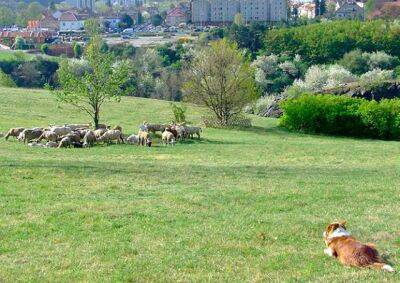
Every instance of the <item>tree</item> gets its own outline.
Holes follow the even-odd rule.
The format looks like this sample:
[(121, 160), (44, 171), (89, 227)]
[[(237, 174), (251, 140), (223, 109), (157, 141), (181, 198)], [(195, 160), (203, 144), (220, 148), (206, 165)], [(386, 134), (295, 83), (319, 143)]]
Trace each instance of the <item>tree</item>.
[(75, 42), (73, 45), (73, 50), (75, 59), (76, 58), (80, 58), (82, 56), (83, 50), (82, 52), (82, 47), (79, 43)]
[(164, 21), (162, 17), (160, 16), (162, 15), (156, 14), (151, 17), (151, 22), (153, 26), (160, 26), (163, 22)]
[(85, 20), (84, 25), (85, 32), (90, 36), (95, 36), (101, 33), (101, 24), (99, 20), (95, 18), (91, 18), (87, 20)]
[(85, 54), (85, 60), (63, 60), (57, 73), (60, 86), (55, 92), (59, 100), (63, 102), (68, 103), (85, 112), (92, 118), (95, 126), (97, 129), (99, 124), (101, 107), (108, 100), (113, 99), (120, 101), (121, 96), (127, 92), (121, 87), (127, 79), (127, 73), (128, 67), (125, 61), (115, 61), (113, 57), (110, 53), (105, 53), (101, 52), (102, 41), (100, 37), (96, 36), (91, 39)]
[(253, 69), (251, 68), (249, 60), (237, 46), (225, 40), (221, 40), (211, 43), (211, 46), (200, 51), (196, 54), (190, 66), (186, 71), (186, 81), (184, 85), (183, 90), (187, 98), (197, 104), (203, 105), (210, 109), (215, 116), (221, 126), (228, 126), (230, 122), (242, 112), (243, 107), (256, 98), (256, 89), (253, 77)]
[(124, 29), (131, 28), (133, 25), (133, 21), (131, 17), (127, 14), (123, 14), (120, 19), (119, 26), (120, 28)]
[(5, 7), (1, 6), (3, 7), (0, 7), (0, 26), (10, 26), (14, 24), (15, 22), (15, 13), (9, 8), (4, 6)]
[(25, 49), (26, 43), (24, 39), (20, 36), (17, 36), (15, 40), (15, 41), (14, 45), (16, 50), (20, 50)]

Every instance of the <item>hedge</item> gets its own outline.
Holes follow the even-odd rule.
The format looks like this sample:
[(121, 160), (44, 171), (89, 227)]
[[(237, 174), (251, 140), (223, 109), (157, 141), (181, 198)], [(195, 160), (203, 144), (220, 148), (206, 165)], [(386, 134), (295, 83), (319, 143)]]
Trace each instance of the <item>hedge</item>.
[(384, 100), (379, 102), (343, 96), (303, 94), (299, 97), (282, 101), (280, 105), (283, 111), (283, 115), (280, 120), (280, 124), (290, 130), (321, 134), (352, 136), (358, 136), (392, 140), (400, 140), (400, 99)]

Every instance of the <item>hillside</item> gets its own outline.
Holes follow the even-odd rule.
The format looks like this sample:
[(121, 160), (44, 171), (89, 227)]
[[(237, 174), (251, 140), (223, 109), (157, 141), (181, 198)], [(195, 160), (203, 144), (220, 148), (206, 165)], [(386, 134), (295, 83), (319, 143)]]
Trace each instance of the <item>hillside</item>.
[[(174, 147), (144, 148), (126, 145), (99, 146), (89, 149), (52, 149), (30, 148), (13, 140), (0, 140), (0, 278), (5, 281), (227, 281), (315, 281), (324, 282), (347, 281), (392, 282), (400, 280), (399, 275), (375, 271), (346, 268), (323, 254), (322, 232), (326, 224), (337, 219), (346, 219), (350, 230), (362, 241), (375, 242), (380, 250), (386, 254), (396, 269), (400, 268), (399, 167), (400, 146), (398, 142), (327, 137), (289, 133), (277, 127), (277, 120), (254, 118), (254, 128), (244, 130), (205, 129), (203, 139), (178, 144)], [(66, 105), (58, 105), (50, 94), (44, 91), (0, 88), (0, 133), (13, 126), (45, 126), (49, 123), (84, 122), (88, 120), (82, 113)], [(122, 125), (126, 133), (134, 132), (142, 121), (167, 122), (172, 119), (168, 102), (145, 99), (126, 98), (120, 103), (108, 103), (103, 115), (103, 122)], [(188, 107), (189, 120), (196, 125), (200, 122), (200, 108)]]

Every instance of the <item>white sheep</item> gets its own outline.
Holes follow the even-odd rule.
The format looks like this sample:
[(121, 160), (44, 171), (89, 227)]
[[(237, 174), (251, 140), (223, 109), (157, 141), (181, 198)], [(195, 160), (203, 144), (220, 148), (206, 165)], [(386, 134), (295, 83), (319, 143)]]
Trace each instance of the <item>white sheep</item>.
[(72, 146), (72, 142), (70, 138), (69, 137), (66, 137), (62, 138), (58, 145), (58, 148), (65, 148), (70, 147)]
[(41, 128), (35, 128), (31, 129), (26, 129), (22, 131), (18, 137), (18, 138), (19, 141), (23, 141), (24, 143), (29, 142), (32, 140), (37, 139), (42, 135), (43, 131)]
[(114, 140), (116, 140), (118, 144), (119, 142), (124, 143), (123, 137), (121, 132), (118, 130), (109, 130), (105, 132), (101, 137), (96, 140), (100, 142), (105, 142), (109, 144), (110, 143)]
[(88, 131), (87, 131), (83, 139), (83, 147), (88, 147), (93, 146), (93, 145), (96, 141), (96, 137), (94, 131), (90, 130)]
[(56, 148), (58, 147), (58, 143), (53, 141), (50, 141), (46, 143), (45, 146), (47, 148)]
[(164, 145), (165, 145), (169, 144), (174, 145), (175, 141), (175, 136), (169, 131), (164, 131), (162, 134), (162, 141)]
[(132, 144), (132, 145), (140, 143), (139, 142), (139, 136), (134, 134), (133, 134), (126, 139), (128, 144)]
[(20, 127), (18, 128), (12, 128), (9, 130), (5, 136), (5, 140), (8, 140), (9, 137), (12, 136), (17, 138), (22, 132), (25, 128)]
[(53, 126), (55, 127), (51, 127), (50, 130), (51, 131), (55, 132), (59, 137), (64, 136), (72, 132), (72, 129), (70, 127), (66, 127), (66, 126), (61, 127)]
[(44, 139), (48, 141), (53, 141), (53, 142), (57, 141), (58, 135), (54, 132), (49, 130), (45, 130), (42, 134), (37, 140), (37, 142), (39, 142)]

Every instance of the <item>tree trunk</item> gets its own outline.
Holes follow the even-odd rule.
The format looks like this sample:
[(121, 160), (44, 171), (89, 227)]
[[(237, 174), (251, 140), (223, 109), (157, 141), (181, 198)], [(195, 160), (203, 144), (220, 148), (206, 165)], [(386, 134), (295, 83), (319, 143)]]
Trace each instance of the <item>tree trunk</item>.
[(99, 112), (97, 109), (94, 114), (94, 119), (93, 117), (94, 121), (95, 129), (98, 129), (99, 123)]

